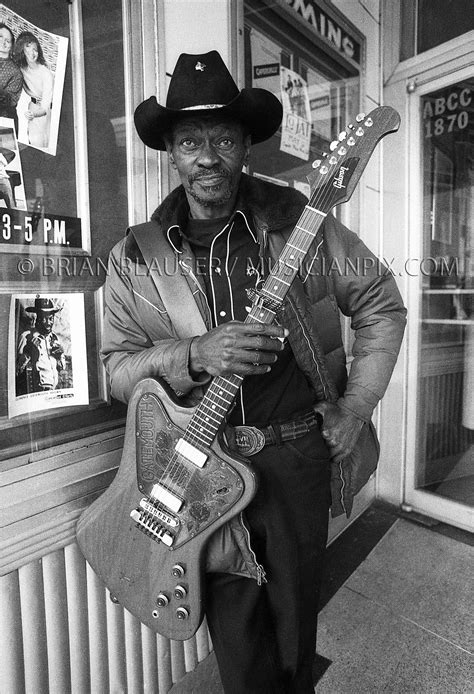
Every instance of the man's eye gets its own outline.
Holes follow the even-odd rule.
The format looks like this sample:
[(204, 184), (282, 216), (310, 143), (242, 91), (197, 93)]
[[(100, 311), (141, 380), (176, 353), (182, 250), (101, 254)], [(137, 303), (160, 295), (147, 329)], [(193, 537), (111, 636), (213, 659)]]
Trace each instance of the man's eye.
[(231, 138), (223, 138), (218, 142), (218, 146), (224, 149), (228, 149), (233, 146), (234, 142)]
[(181, 141), (181, 146), (187, 149), (189, 149), (193, 148), (196, 144), (194, 140), (190, 138), (186, 138)]

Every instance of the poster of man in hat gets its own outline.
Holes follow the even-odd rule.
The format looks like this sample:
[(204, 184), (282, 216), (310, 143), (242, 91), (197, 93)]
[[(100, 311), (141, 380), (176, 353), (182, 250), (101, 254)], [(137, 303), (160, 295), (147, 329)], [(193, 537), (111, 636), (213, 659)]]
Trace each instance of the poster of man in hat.
[[(86, 350), (85, 339), (83, 296), (78, 294), (55, 296), (39, 294), (35, 295), (19, 295), (12, 297), (10, 316), (9, 373), (9, 417), (40, 410), (88, 403)], [(74, 314), (74, 324), (69, 318)]]

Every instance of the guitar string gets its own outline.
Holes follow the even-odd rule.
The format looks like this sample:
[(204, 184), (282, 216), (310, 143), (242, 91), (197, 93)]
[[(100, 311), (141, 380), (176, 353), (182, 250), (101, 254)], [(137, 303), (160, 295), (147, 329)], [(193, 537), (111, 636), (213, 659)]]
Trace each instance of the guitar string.
[[(184, 437), (187, 442), (210, 447), (223, 420), (238, 391), (243, 379), (234, 374), (230, 378), (215, 377), (211, 383), (203, 399), (192, 416), (185, 430)], [(288, 242), (292, 242), (302, 256), (299, 262), (303, 260), (315, 238), (326, 215), (316, 215), (309, 210), (308, 206), (313, 207), (318, 210), (327, 203), (334, 191), (329, 185), (330, 180), (336, 169), (340, 167), (346, 156), (345, 154), (333, 164), (329, 165), (325, 178), (325, 183), (322, 192), (320, 187), (310, 198), (298, 220), (296, 225), (277, 261), (284, 263), (289, 259), (283, 256), (292, 254)], [(218, 426), (212, 425), (213, 432), (208, 435), (211, 439), (209, 444), (202, 440), (203, 435), (202, 426), (200, 430), (198, 420), (203, 418), (201, 410), (207, 408), (214, 412), (212, 400), (217, 397), (223, 400), (226, 405), (220, 417), (220, 422)], [(189, 476), (188, 468), (180, 463), (181, 456), (178, 452), (174, 451), (158, 482), (163, 482), (168, 476), (174, 484), (178, 485)], [(289, 283), (278, 278), (278, 272), (275, 276), (271, 275), (272, 281), (285, 285), (286, 288), (281, 298), (277, 295), (278, 299), (283, 300), (287, 290), (298, 270), (298, 267), (293, 269), (294, 273)], [(222, 384), (222, 380), (232, 386), (234, 392), (227, 392), (231, 397), (225, 397), (221, 393), (226, 391)], [(313, 238), (305, 252), (303, 240), (308, 232)], [(354, 155), (357, 150), (357, 145), (362, 141), (363, 135), (356, 142), (347, 153)], [(258, 320), (250, 312), (247, 317), (246, 322), (252, 322), (252, 318)], [(175, 480), (175, 473), (179, 471), (181, 466), (181, 474)], [(193, 434), (191, 430), (197, 427), (197, 433)], [(323, 158), (321, 166), (327, 162)], [(209, 420), (203, 419), (208, 424)], [(345, 146), (344, 142), (339, 146)], [(209, 409), (208, 403), (212, 404)]]

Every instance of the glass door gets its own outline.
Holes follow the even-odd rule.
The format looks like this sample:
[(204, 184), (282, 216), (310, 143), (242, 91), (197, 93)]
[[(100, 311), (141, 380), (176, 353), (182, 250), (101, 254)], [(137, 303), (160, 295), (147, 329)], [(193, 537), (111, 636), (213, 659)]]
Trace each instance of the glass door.
[(420, 153), (419, 203), (412, 207), (410, 237), (417, 236), (416, 267), (416, 286), (411, 297), (415, 307), (410, 319), (416, 340), (416, 353), (412, 350), (411, 403), (417, 414), (411, 421), (416, 421), (412, 460), (408, 470), (406, 500), (419, 510), (446, 522), (473, 530), (474, 484), (474, 332), (472, 257), (474, 234), (474, 79), (472, 70), (463, 70), (453, 76), (426, 84), (410, 96), (412, 137), (411, 142)]

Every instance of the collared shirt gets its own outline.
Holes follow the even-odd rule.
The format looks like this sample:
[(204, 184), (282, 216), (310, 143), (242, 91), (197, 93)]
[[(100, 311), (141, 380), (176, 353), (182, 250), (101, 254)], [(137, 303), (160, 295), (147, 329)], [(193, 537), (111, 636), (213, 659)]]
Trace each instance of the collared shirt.
[[(252, 302), (248, 297), (247, 290), (257, 287), (262, 278), (258, 241), (243, 212), (237, 211), (229, 218), (206, 220), (189, 219), (184, 235), (190, 243), (196, 258), (196, 274), (203, 276), (214, 327), (231, 320), (245, 321)], [(298, 367), (290, 346), (288, 342), (269, 373), (245, 378), (229, 421), (235, 425), (244, 423), (263, 426), (271, 422), (288, 420), (296, 413), (310, 409), (315, 397), (304, 375)]]

